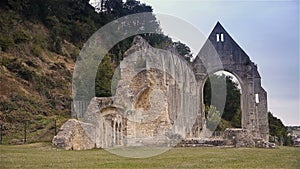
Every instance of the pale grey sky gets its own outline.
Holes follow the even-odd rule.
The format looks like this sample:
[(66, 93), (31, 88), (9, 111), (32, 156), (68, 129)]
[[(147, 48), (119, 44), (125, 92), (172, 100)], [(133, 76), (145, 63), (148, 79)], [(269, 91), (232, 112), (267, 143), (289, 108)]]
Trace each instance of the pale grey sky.
[(151, 5), (156, 13), (172, 15), (183, 19), (194, 25), (207, 36), (215, 25), (218, 20), (228, 32), (257, 65), (262, 78), (262, 85), (268, 93), (268, 108), (273, 114), (281, 119), (285, 125), (300, 125), (299, 96), (299, 1), (212, 1), (190, 0), (141, 0), (141, 2)]

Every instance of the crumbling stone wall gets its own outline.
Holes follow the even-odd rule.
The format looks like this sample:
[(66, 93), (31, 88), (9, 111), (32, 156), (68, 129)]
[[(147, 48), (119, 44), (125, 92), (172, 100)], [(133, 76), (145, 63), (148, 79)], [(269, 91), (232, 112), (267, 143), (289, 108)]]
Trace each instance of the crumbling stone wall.
[[(140, 37), (136, 37), (133, 45), (125, 54), (125, 58), (121, 63), (119, 68), (120, 74), (115, 96), (110, 98), (94, 98), (89, 106), (85, 116), (86, 121), (96, 125), (96, 143), (97, 147), (109, 147), (115, 145), (143, 145), (144, 143), (151, 144), (165, 143), (173, 137), (192, 138), (206, 137), (201, 133), (205, 127), (205, 120), (203, 98), (192, 98), (195, 96), (203, 96), (202, 90), (208, 75), (219, 70), (225, 70), (234, 74), (240, 82), (242, 93), (241, 97), (242, 109), (242, 131), (248, 132), (238, 132), (235, 137), (244, 136), (242, 133), (248, 133), (246, 138), (249, 142), (246, 146), (252, 145), (250, 136), (268, 141), (267, 100), (267, 95), (265, 91), (261, 86), (261, 79), (256, 66), (245, 53), (232, 39), (226, 32), (221, 25), (217, 25), (206, 43), (193, 63), (181, 62), (193, 70), (193, 74), (196, 78), (196, 81), (192, 81), (188, 74), (184, 71), (184, 65), (179, 63), (175, 63), (179, 56), (167, 51), (159, 51), (153, 48), (144, 40)], [(224, 33), (225, 41), (221, 43), (214, 40), (214, 35), (221, 32)], [(179, 112), (184, 110), (188, 112), (194, 112), (199, 108), (195, 115), (188, 115), (180, 117)], [(198, 108), (187, 104), (188, 100), (197, 104)], [(174, 66), (170, 68), (165, 68), (168, 62), (173, 62)], [(180, 90), (183, 88), (191, 94), (188, 96)], [(184, 126), (187, 121), (192, 121), (192, 126)], [(169, 133), (178, 133), (178, 136), (168, 136)], [(161, 69), (156, 69), (150, 68), (156, 66)], [(137, 57), (127, 57), (133, 55)], [(132, 67), (127, 65), (137, 65)], [(175, 80), (175, 76), (180, 78)], [(154, 66), (150, 64), (159, 64)], [(219, 58), (219, 62), (215, 61)], [(258, 94), (258, 101), (256, 98)]]
[[(117, 85), (114, 97), (102, 98), (94, 98), (89, 105), (86, 112), (83, 117), (84, 121), (96, 125), (96, 132), (95, 141), (97, 147), (112, 147), (116, 145), (130, 145), (135, 146), (144, 145), (171, 146), (177, 144), (176, 140), (180, 140), (190, 133), (198, 112), (195, 110), (199, 107), (198, 99), (197, 83), (190, 66), (183, 58), (169, 51), (161, 50), (153, 48), (141, 37), (137, 36), (132, 44), (134, 44), (125, 54), (124, 59), (121, 63), (118, 70), (121, 73), (117, 80)], [(202, 125), (200, 122), (198, 128), (200, 129)]]
[[(80, 112), (80, 117), (86, 122), (92, 124), (95, 128), (93, 139), (97, 147), (107, 148), (117, 145), (125, 145), (164, 144), (173, 139), (206, 137), (203, 133), (205, 130), (205, 119), (203, 99), (203, 90), (205, 82), (209, 75), (221, 70), (227, 71), (235, 75), (240, 82), (242, 93), (241, 98), (242, 120), (242, 129), (236, 130), (227, 130), (227, 139), (232, 141), (233, 136), (239, 140), (237, 145), (244, 146), (253, 146), (253, 138), (267, 142), (269, 138), (269, 132), (267, 112), (267, 94), (261, 85), (261, 78), (258, 72), (257, 66), (229, 35), (222, 26), (218, 23), (213, 30), (208, 39), (193, 62), (189, 63), (178, 56), (176, 52), (167, 51), (153, 48), (142, 38), (138, 35), (134, 40), (133, 45), (124, 55), (124, 59), (117, 70), (120, 76), (115, 79), (118, 83), (116, 87), (115, 96), (106, 98), (93, 98), (87, 108), (85, 113)], [(215, 37), (222, 35), (222, 40)], [(177, 145), (176, 140), (173, 145)]]

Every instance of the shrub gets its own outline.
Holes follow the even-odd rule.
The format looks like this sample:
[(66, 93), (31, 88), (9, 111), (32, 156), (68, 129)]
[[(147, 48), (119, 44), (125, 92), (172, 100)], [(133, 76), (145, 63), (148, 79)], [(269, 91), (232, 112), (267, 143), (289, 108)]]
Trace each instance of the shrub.
[(15, 44), (23, 43), (30, 40), (29, 36), (22, 31), (18, 31), (13, 34), (13, 39)]
[(18, 58), (13, 58), (15, 59), (8, 59), (6, 63), (8, 64), (6, 65), (5, 65), (9, 71), (14, 72), (14, 73), (18, 72), (18, 70), (22, 67), (21, 63), (16, 59)]
[(44, 22), (46, 26), (51, 28), (54, 27), (54, 26), (59, 24), (59, 21), (57, 17), (55, 16), (50, 16), (46, 17), (46, 19), (44, 21)]
[(35, 45), (33, 46), (31, 51), (33, 55), (37, 57), (41, 57), (42, 51), (41, 47), (39, 45)]
[(39, 66), (36, 62), (29, 60), (28, 59), (25, 63), (29, 66), (34, 68), (38, 68)]
[(14, 42), (12, 38), (8, 36), (3, 36), (1, 37), (0, 35), (0, 46), (2, 51), (6, 51), (15, 44), (14, 43)]
[(0, 59), (0, 65), (2, 65), (6, 67), (7, 67), (8, 63), (9, 65), (10, 60), (8, 58), (4, 57)]
[(34, 72), (30, 71), (30, 70), (23, 66), (22, 66), (20, 70), (18, 71), (18, 75), (23, 79), (28, 81), (32, 80)]
[(8, 70), (12, 72), (17, 73), (17, 75), (23, 79), (28, 81), (32, 80), (35, 75), (35, 73), (34, 72), (30, 70), (17, 59), (16, 58), (12, 59), (7, 59), (1, 59), (0, 63), (5, 66), (6, 66)]
[(221, 119), (221, 117), (220, 113), (215, 106), (212, 105), (208, 106), (210, 107), (206, 106), (205, 110), (206, 108), (206, 122), (207, 128), (211, 130), (212, 131), (214, 131), (217, 127)]

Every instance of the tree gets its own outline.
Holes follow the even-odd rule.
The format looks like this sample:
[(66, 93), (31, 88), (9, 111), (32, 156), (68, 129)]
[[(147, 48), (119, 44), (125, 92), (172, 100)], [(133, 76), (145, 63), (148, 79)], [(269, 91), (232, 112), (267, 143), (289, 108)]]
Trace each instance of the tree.
[[(218, 95), (223, 89), (222, 89), (224, 81), (225, 79), (226, 81), (226, 99), (225, 104), (224, 111), (222, 115), (222, 121), (221, 119), (220, 124), (217, 129), (218, 130), (225, 130), (226, 128), (237, 127), (241, 127), (241, 118), (240, 97), (240, 89), (238, 88), (238, 84), (234, 82), (231, 76), (227, 76), (223, 74), (221, 75), (217, 75), (213, 74), (213, 75), (209, 77), (205, 83), (204, 88), (204, 103), (207, 107), (211, 105), (211, 99), (212, 97), (216, 100), (215, 103), (221, 103), (223, 102), (223, 98), (219, 95)], [(214, 82), (214, 85), (216, 92), (212, 93), (211, 84), (211, 82)], [(216, 107), (219, 112), (222, 107), (222, 105), (212, 105)], [(217, 91), (220, 90), (220, 92)], [(211, 95), (214, 94), (213, 96)]]
[(238, 84), (233, 81), (231, 76), (226, 76), (226, 84), (227, 90), (226, 101), (224, 110), (224, 114), (221, 116), (226, 120), (231, 121), (231, 124), (235, 127), (241, 127), (241, 121), (236, 122), (238, 123), (234, 123), (234, 118), (238, 119), (242, 119), (240, 118), (241, 114), (241, 111), (240, 106), (241, 108), (240, 101), (240, 89), (238, 88)]
[(123, 9), (123, 4), (122, 0), (106, 0), (101, 2), (103, 6), (101, 8), (101, 12), (104, 12), (108, 14), (112, 14), (115, 18), (119, 17), (124, 16)]
[(286, 129), (282, 122), (281, 121), (281, 120), (273, 116), (274, 115), (270, 112), (268, 112), (268, 118), (270, 131), (270, 135), (279, 137), (285, 135)]
[(215, 106), (211, 105), (210, 106), (206, 106), (205, 108), (206, 112), (205, 110), (206, 118), (206, 127), (212, 131), (214, 131), (217, 127), (221, 119), (221, 117), (220, 113)]
[(184, 59), (188, 60), (186, 61), (191, 61), (192, 56), (190, 48), (186, 45), (182, 43), (179, 41), (177, 42), (173, 42), (173, 45), (176, 50), (177, 50), (180, 55), (184, 57)]
[(290, 137), (287, 136), (287, 127), (285, 126), (284, 125), (280, 119), (274, 116), (273, 115), (271, 112), (268, 112), (269, 130), (270, 135), (273, 136), (277, 137), (279, 142), (283, 143), (283, 145), (292, 145), (292, 141)]
[(113, 16), (118, 17), (122, 16), (123, 7), (123, 3), (122, 0), (97, 0), (99, 1), (94, 1), (92, 4), (95, 8), (97, 12), (101, 13), (110, 14), (115, 15)]
[(152, 7), (140, 2), (136, 0), (126, 0), (126, 1), (123, 6), (124, 10), (125, 8), (126, 13), (131, 14), (135, 13), (148, 12), (153, 12), (153, 11)]
[(95, 86), (95, 93), (96, 97), (107, 97), (111, 96), (111, 82), (114, 72), (114, 68), (112, 64), (111, 63), (110, 57), (106, 55), (99, 66), (96, 77)]
[[(163, 34), (159, 24), (155, 16), (153, 15), (146, 15), (142, 14), (140, 15), (130, 16), (133, 17), (138, 17), (136, 18), (127, 19), (126, 24), (132, 26), (132, 30), (139, 29), (145, 29), (150, 32), (159, 32), (157, 33), (149, 33), (140, 35), (147, 40), (149, 44), (156, 48), (164, 49), (171, 46), (176, 49), (185, 59), (190, 57), (190, 49), (185, 45), (180, 42), (173, 42), (171, 38)], [(125, 3), (121, 0), (98, 0), (95, 5), (99, 12), (99, 15), (108, 20), (110, 19), (114, 19), (119, 17), (137, 13), (148, 12), (153, 12), (152, 7), (140, 2), (136, 0), (127, 0)], [(129, 49), (132, 44), (133, 36), (123, 40), (118, 43), (112, 48), (109, 51), (107, 56), (110, 58), (110, 67), (106, 70), (111, 71), (115, 69), (123, 58), (124, 53)], [(109, 96), (110, 89), (111, 79), (107, 78), (110, 76), (97, 76), (96, 80), (97, 84), (95, 89), (96, 91), (96, 96)], [(110, 74), (110, 72), (104, 72), (103, 67), (107, 67), (107, 65), (100, 65), (98, 72), (101, 72), (101, 74)], [(72, 36), (76, 38), (81, 37), (82, 40), (85, 37), (80, 36), (83, 31), (88, 29), (77, 29), (78, 36)], [(77, 42), (75, 38), (72, 42)], [(77, 32), (72, 29), (72, 32)], [(137, 19), (140, 22), (136, 22)], [(88, 25), (84, 26), (88, 28)], [(105, 61), (109, 62), (109, 60)]]

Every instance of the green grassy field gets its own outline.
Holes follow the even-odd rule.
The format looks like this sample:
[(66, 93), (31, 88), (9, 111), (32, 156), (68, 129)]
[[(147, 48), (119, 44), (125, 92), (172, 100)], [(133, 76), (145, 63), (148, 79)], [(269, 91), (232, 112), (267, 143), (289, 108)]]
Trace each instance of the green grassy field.
[(275, 149), (242, 148), (174, 148), (165, 153), (154, 157), (141, 159), (136, 159), (120, 157), (101, 149), (88, 150), (84, 151), (67, 151), (53, 147), (48, 143), (35, 143), (37, 144), (19, 145), (15, 146), (9, 145), (0, 145), (1, 158), (0, 169), (11, 168), (94, 168), (156, 168), (211, 168), (271, 168), (288, 168), (286, 169), (300, 168), (300, 148), (292, 147), (282, 147)]

